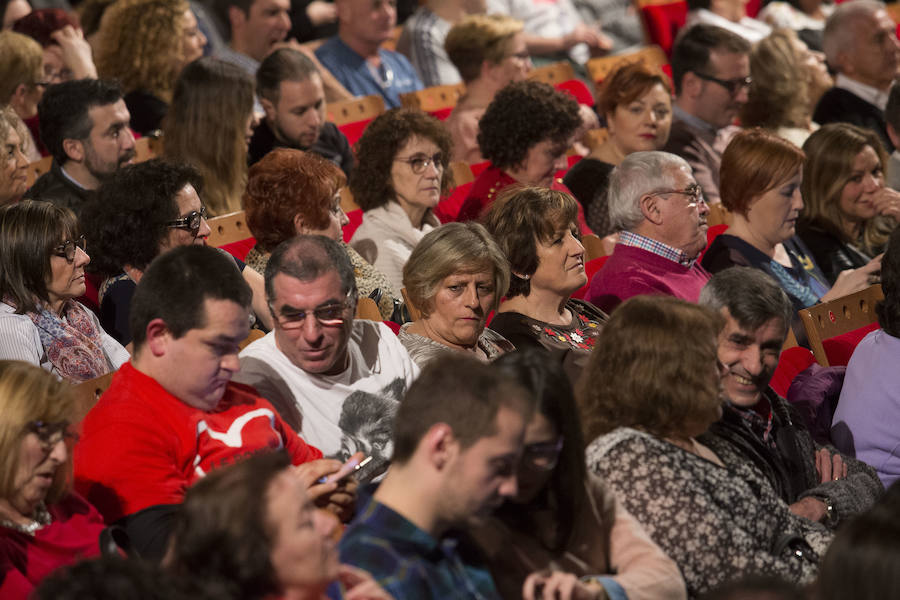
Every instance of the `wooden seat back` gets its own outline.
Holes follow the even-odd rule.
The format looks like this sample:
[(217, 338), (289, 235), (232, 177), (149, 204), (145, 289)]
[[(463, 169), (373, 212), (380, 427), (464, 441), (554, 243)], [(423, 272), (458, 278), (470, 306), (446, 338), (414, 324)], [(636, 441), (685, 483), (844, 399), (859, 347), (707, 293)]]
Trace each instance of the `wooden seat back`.
[(817, 362), (823, 366), (829, 366), (828, 358), (823, 345), (823, 341), (855, 330), (876, 322), (875, 304), (884, 297), (881, 285), (875, 284), (861, 291), (827, 302), (815, 305), (799, 311), (812, 350)]
[(385, 112), (385, 107), (383, 99), (380, 95), (369, 95), (342, 101), (328, 103), (326, 111), (327, 115), (327, 120), (339, 126), (362, 121), (370, 120)]
[(668, 59), (662, 49), (656, 45), (649, 45), (638, 50), (613, 56), (593, 58), (588, 61), (586, 67), (592, 81), (599, 85), (612, 73), (625, 65), (633, 63), (643, 63), (652, 68), (662, 71), (662, 67), (668, 63)]
[(404, 107), (411, 108), (415, 108), (429, 113), (439, 111), (445, 109), (451, 109), (455, 107), (459, 98), (465, 91), (465, 85), (462, 83), (455, 84), (435, 86), (411, 92), (400, 94), (401, 103)]
[(407, 307), (410, 317), (412, 321), (416, 321), (420, 319), (422, 315), (420, 310), (410, 301), (408, 296), (405, 287), (401, 289), (401, 294), (403, 298), (406, 307)]
[(226, 215), (210, 218), (208, 221), (211, 231), (208, 241), (209, 245), (216, 247), (220, 247), (224, 245), (252, 237), (252, 234), (247, 226), (244, 211), (237, 211)]
[(707, 217), (707, 223), (710, 228), (717, 225), (731, 225), (733, 221), (733, 216), (731, 212), (720, 203), (709, 204), (709, 213)]
[(526, 77), (530, 80), (534, 80), (543, 82), (554, 86), (560, 83), (577, 78), (571, 64), (567, 61), (561, 61), (556, 63), (533, 69)]
[(381, 321), (383, 320), (377, 304), (372, 298), (366, 297), (359, 297), (357, 303), (355, 318), (376, 321)]
[(106, 390), (110, 386), (114, 373), (108, 373), (108, 374), (82, 382), (71, 387), (74, 400), (75, 409), (72, 422), (79, 425), (89, 411), (93, 408), (101, 396)]

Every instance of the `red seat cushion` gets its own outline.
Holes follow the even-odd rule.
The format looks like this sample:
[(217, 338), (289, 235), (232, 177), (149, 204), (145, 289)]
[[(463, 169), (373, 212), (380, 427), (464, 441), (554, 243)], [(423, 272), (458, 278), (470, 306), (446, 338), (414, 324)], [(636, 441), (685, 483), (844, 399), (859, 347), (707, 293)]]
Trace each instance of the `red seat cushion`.
[(663, 49), (667, 56), (671, 56), (672, 50), (677, 33), (685, 24), (688, 10), (687, 1), (678, 1), (668, 4), (642, 7), (641, 14), (651, 43), (659, 45)]
[(609, 257), (607, 256), (602, 256), (588, 261), (585, 265), (585, 270), (588, 280), (587, 284), (572, 294), (571, 297), (579, 299), (584, 299), (590, 287), (590, 282), (597, 271), (601, 269)]
[(589, 106), (594, 106), (595, 102), (593, 95), (585, 83), (576, 79), (575, 79), (562, 82), (555, 85), (555, 88), (569, 93), (581, 104)]
[(342, 228), (342, 236), (344, 241), (349, 243), (349, 242), (356, 230), (362, 223), (363, 212), (360, 208), (346, 213), (349, 220), (349, 223)]
[(250, 237), (245, 239), (230, 243), (221, 246), (221, 248), (236, 258), (243, 261), (251, 248), (257, 243), (254, 237)]
[(429, 112), (430, 115), (436, 118), (441, 121), (445, 121), (453, 111), (453, 107), (449, 107)]
[(456, 221), (463, 204), (469, 194), (474, 182), (469, 182), (453, 189), (449, 196), (443, 198), (435, 208), (434, 213), (442, 223), (447, 223)]
[(782, 397), (786, 397), (791, 384), (795, 377), (806, 369), (815, 362), (815, 358), (810, 350), (799, 346), (795, 346), (786, 350), (781, 353), (777, 367), (769, 385)]
[(338, 128), (345, 136), (351, 146), (359, 140), (367, 126), (374, 119), (366, 119), (368, 120), (357, 121), (337, 126)]
[(844, 334), (823, 340), (822, 344), (830, 366), (847, 366), (855, 348), (864, 337), (869, 333), (879, 328), (879, 324), (875, 322)]

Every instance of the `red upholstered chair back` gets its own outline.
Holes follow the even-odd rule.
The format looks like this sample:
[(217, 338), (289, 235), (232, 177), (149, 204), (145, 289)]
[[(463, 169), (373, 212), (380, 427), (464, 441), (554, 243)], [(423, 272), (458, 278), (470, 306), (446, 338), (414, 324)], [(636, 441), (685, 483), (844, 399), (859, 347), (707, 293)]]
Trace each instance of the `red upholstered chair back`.
[(590, 286), (590, 283), (593, 277), (603, 266), (609, 257), (610, 256), (601, 256), (585, 263), (585, 269), (588, 281), (587, 284), (572, 294), (572, 298), (584, 299), (586, 296)]
[(687, 2), (683, 0), (636, 0), (641, 17), (650, 43), (660, 46), (667, 56), (671, 56), (672, 50), (677, 33), (685, 25), (688, 9)]

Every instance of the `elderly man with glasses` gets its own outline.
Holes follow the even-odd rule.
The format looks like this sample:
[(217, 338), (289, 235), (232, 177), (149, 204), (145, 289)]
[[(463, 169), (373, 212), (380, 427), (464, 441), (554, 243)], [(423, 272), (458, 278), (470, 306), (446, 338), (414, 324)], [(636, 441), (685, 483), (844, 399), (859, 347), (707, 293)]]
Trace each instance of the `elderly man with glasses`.
[(591, 281), (587, 300), (608, 313), (631, 296), (647, 294), (668, 295), (695, 302), (711, 275), (696, 261), (706, 245), (707, 218), (709, 207), (688, 163), (680, 157), (664, 152), (636, 152), (628, 156), (611, 174), (608, 189), (608, 203), (611, 225), (620, 235), (612, 255)]
[(674, 117), (668, 142), (664, 150), (682, 157), (688, 162), (709, 203), (719, 203), (719, 171), (722, 153), (731, 137), (739, 129), (732, 124), (743, 106), (748, 100), (748, 91), (751, 83), (749, 58), (750, 44), (738, 35), (719, 27), (698, 23), (686, 30), (677, 40), (671, 60), (676, 97), (673, 107)]
[(359, 481), (366, 481), (384, 471), (392, 454), (392, 424), (399, 401), (420, 371), (393, 332), (382, 323), (354, 319), (357, 291), (353, 269), (346, 251), (335, 241), (323, 236), (301, 235), (280, 244), (268, 260), (265, 275), (266, 296), (274, 321), (274, 330), (245, 348), (240, 354), (241, 370), (234, 380), (252, 385), (276, 407), (287, 424), (330, 457), (347, 460), (360, 451), (372, 459), (358, 475)]

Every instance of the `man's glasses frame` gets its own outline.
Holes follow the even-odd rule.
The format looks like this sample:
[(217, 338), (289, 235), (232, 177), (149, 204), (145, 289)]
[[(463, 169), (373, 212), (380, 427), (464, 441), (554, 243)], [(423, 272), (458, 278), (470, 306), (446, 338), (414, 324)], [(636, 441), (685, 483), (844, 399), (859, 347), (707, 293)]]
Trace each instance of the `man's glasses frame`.
[(61, 244), (53, 248), (52, 252), (56, 256), (64, 258), (70, 263), (74, 261), (76, 254), (76, 248), (79, 248), (86, 253), (86, 239), (84, 235), (80, 235), (76, 240), (66, 240)]
[(178, 219), (166, 222), (166, 226), (169, 228), (180, 229), (189, 231), (196, 237), (202, 224), (202, 220), (207, 217), (207, 210), (202, 204), (199, 211), (192, 211), (188, 214)]
[(704, 73), (694, 71), (695, 75), (701, 79), (716, 83), (723, 87), (729, 92), (732, 97), (736, 96), (739, 91), (743, 89), (747, 89), (752, 85), (753, 79), (749, 76), (726, 80), (720, 79)]
[(683, 190), (672, 189), (660, 190), (655, 191), (648, 194), (650, 196), (655, 196), (667, 194), (671, 194), (686, 195), (693, 199), (694, 203), (698, 204), (705, 201), (703, 194), (702, 188), (697, 182), (689, 185)]
[(277, 314), (273, 305), (269, 305), (270, 310), (282, 329), (289, 330), (302, 328), (308, 315), (311, 314), (322, 327), (337, 327), (343, 325), (348, 319), (346, 311), (354, 306), (353, 290), (349, 290), (342, 301), (321, 306), (309, 311), (298, 311), (289, 315)]

